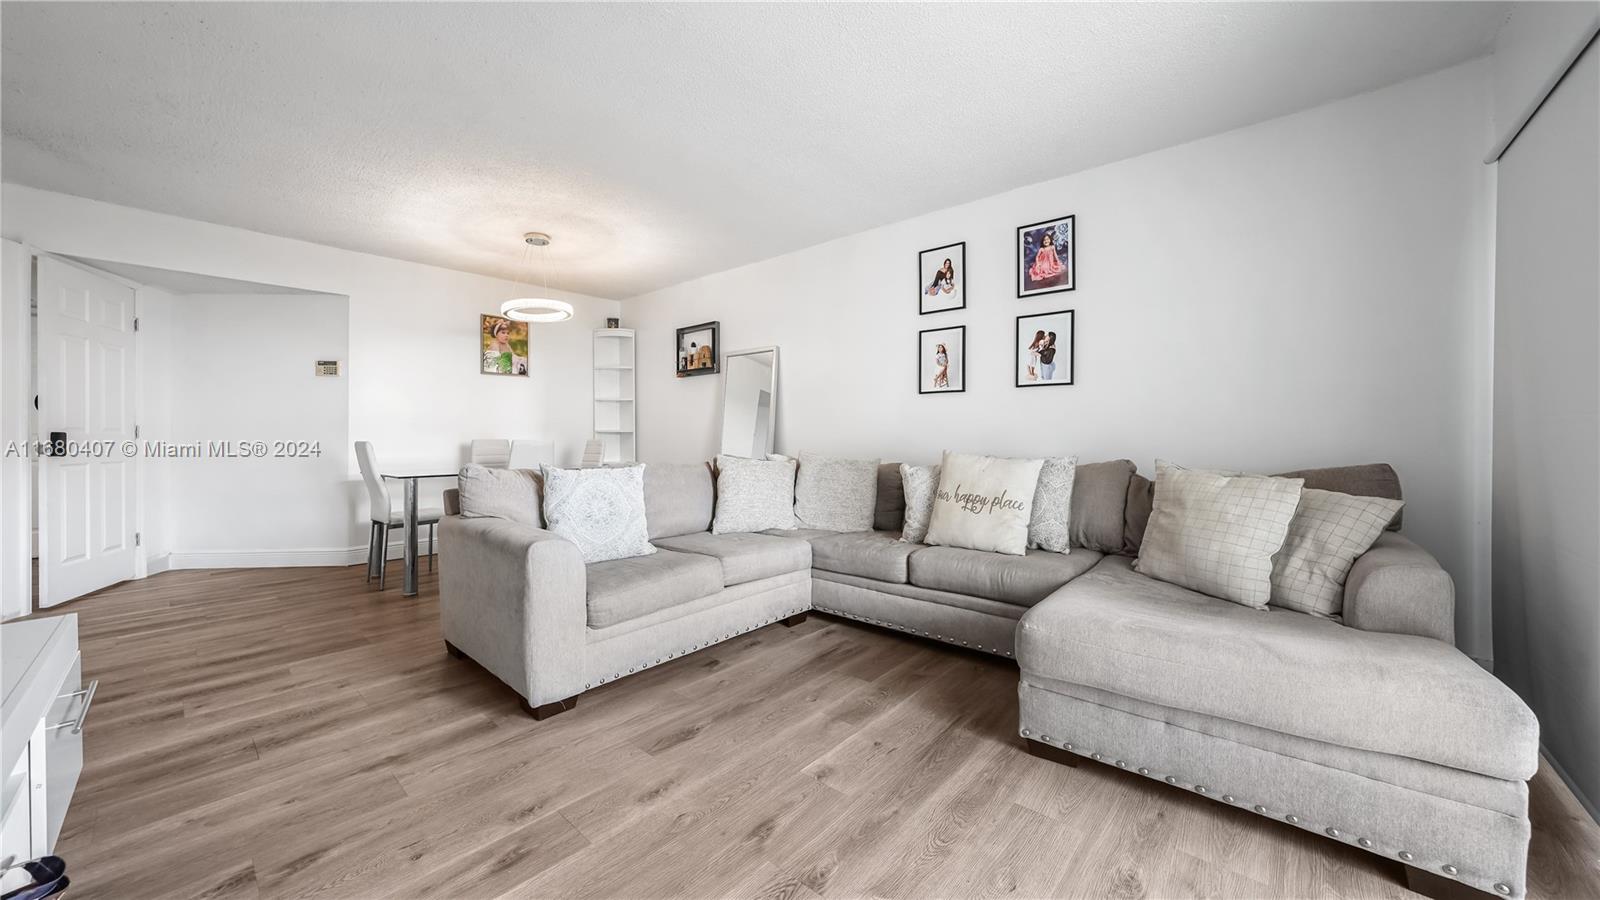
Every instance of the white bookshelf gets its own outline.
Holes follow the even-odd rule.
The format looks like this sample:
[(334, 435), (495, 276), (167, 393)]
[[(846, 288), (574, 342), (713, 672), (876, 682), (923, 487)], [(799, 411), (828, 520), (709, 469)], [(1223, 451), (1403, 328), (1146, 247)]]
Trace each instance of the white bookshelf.
[(631, 329), (599, 329), (594, 332), (593, 361), (594, 434), (604, 447), (603, 462), (608, 463), (631, 463), (637, 460), (635, 400), (635, 332)]

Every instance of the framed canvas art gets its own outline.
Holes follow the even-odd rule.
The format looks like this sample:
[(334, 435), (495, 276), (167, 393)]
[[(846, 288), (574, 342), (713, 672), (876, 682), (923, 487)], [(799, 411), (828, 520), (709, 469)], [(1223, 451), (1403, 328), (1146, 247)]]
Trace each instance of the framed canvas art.
[(1017, 228), (1018, 298), (1024, 298), (1049, 293), (1074, 290), (1076, 279), (1075, 246), (1075, 216), (1070, 215)]
[(720, 373), (719, 322), (714, 321), (676, 329), (676, 355), (677, 365), (676, 376), (680, 378)]
[(965, 325), (922, 330), (918, 336), (918, 394), (963, 392), (965, 388), (964, 376), (965, 356)]
[(1055, 385), (1072, 385), (1074, 380), (1075, 310), (1061, 311), (1018, 316), (1016, 320), (1015, 357), (1016, 387)]
[(965, 308), (965, 288), (964, 241), (922, 251), (919, 255), (919, 314), (923, 315)]
[(529, 376), (529, 336), (528, 323), (497, 315), (481, 314), (480, 319), (480, 370), (482, 374), (498, 375)]

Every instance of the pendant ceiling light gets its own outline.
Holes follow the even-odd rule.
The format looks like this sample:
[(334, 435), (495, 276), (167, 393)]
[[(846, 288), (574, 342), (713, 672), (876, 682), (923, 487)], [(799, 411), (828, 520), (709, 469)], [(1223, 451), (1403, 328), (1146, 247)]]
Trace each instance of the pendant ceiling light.
[[(532, 294), (505, 301), (501, 307), (501, 314), (515, 320), (533, 323), (551, 323), (569, 320), (574, 316), (574, 309), (568, 302)], [(524, 252), (524, 269), (531, 269), (531, 259), (533, 248), (546, 248), (551, 242), (550, 235), (540, 232), (530, 232), (523, 235), (527, 248)], [(543, 262), (544, 284), (542, 293), (548, 294), (548, 263), (543, 258), (547, 251), (540, 249), (540, 254)], [(528, 282), (531, 289), (531, 278)]]

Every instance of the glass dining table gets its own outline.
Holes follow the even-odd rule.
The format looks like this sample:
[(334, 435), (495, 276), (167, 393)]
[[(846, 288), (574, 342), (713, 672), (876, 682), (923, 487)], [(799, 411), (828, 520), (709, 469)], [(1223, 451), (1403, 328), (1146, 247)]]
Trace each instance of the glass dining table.
[(418, 592), (417, 585), (417, 522), (418, 508), (417, 503), (418, 481), (426, 479), (458, 478), (458, 471), (443, 472), (428, 470), (424, 471), (397, 471), (380, 473), (383, 479), (403, 482), (403, 525), (404, 571), (402, 595), (406, 597), (416, 596)]

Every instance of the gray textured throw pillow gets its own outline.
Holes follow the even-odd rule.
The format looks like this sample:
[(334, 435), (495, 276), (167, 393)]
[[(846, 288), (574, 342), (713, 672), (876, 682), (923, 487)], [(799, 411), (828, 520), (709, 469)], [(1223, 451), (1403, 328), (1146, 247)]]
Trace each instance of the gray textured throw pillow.
[(1028, 533), (1028, 547), (1059, 553), (1069, 553), (1071, 537), (1069, 521), (1077, 457), (1067, 458), (1048, 458), (1044, 460), (1034, 498)]
[(718, 472), (716, 505), (712, 528), (713, 533), (736, 533), (795, 528), (794, 497), (797, 463), (792, 459), (757, 460), (723, 455), (717, 457)]
[(540, 487), (541, 475), (537, 470), (494, 468), (477, 465), (466, 465), (459, 471), (458, 480), (460, 514), (464, 517), (493, 517), (506, 519), (540, 528), (545, 527), (541, 510)]
[(1296, 514), (1273, 566), (1271, 605), (1324, 617), (1336, 616), (1342, 612), (1344, 585), (1355, 560), (1369, 549), (1404, 505), (1401, 501), (1304, 488)]
[(845, 532), (873, 530), (876, 507), (878, 459), (858, 460), (828, 456), (802, 451), (799, 455), (797, 476), (794, 489), (794, 513), (800, 527)]
[(544, 514), (550, 530), (577, 545), (586, 563), (654, 554), (655, 550), (648, 539), (643, 483), (645, 466), (641, 465), (582, 469), (565, 469), (543, 466), (544, 492)]
[(925, 541), (932, 513), (934, 497), (939, 484), (940, 465), (918, 466), (902, 464), (900, 468), (905, 502), (901, 541), (919, 543)]
[(1134, 569), (1143, 574), (1215, 597), (1256, 608), (1265, 608), (1272, 595), (1273, 557), (1283, 545), (1300, 500), (1303, 480), (1184, 469), (1158, 460), (1151, 515)]

